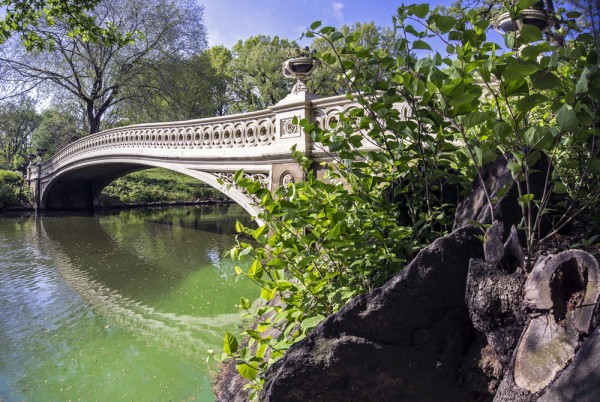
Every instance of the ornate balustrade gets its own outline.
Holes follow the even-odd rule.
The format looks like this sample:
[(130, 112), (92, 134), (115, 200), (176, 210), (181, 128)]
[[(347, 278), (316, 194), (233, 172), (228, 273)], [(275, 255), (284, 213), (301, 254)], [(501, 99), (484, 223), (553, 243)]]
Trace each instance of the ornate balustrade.
[(263, 148), (271, 145), (276, 141), (275, 114), (272, 110), (262, 111), (222, 117), (167, 123), (143, 124), (111, 129), (79, 139), (62, 149), (41, 165), (41, 169), (30, 169), (29, 179), (44, 177), (72, 162), (94, 156), (119, 155), (143, 155), (147, 157), (181, 157), (211, 159), (236, 156), (241, 158), (245, 155), (254, 156), (265, 151), (247, 152), (249, 148)]
[[(318, 160), (330, 160), (331, 154), (320, 144), (314, 144), (298, 125), (293, 124), (294, 118), (309, 119), (322, 128), (330, 127), (339, 120), (339, 114), (360, 107), (358, 103), (341, 96), (319, 99), (304, 90), (290, 95), (277, 104), (265, 110), (235, 115), (177, 122), (144, 124), (111, 129), (79, 139), (59, 151), (45, 163), (29, 166), (27, 179), (34, 194), (36, 207), (41, 209), (92, 208), (103, 187), (116, 178), (140, 168), (159, 167), (176, 171), (196, 178), (216, 188), (241, 205), (252, 215), (257, 216), (256, 200), (233, 185), (233, 172), (243, 168), (247, 176), (261, 182), (264, 187), (273, 190), (284, 183), (303, 179), (304, 173), (291, 156), (292, 147)], [(408, 105), (396, 105), (404, 119), (410, 117)], [(364, 140), (364, 148), (369, 149), (377, 146)]]

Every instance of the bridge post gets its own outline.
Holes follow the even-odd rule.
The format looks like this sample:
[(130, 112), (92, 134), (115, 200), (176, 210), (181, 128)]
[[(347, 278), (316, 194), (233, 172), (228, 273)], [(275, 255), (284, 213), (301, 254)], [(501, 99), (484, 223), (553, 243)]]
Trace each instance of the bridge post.
[(27, 168), (27, 173), (26, 180), (31, 191), (33, 195), (34, 206), (36, 210), (41, 209), (41, 164), (30, 164)]
[[(295, 117), (299, 121), (302, 119), (311, 119), (312, 101), (318, 98), (303, 87), (300, 91), (294, 91), (278, 103), (270, 108), (276, 113), (275, 124), (276, 136), (279, 148), (283, 150), (287, 149), (289, 151), (294, 145), (296, 150), (310, 156), (312, 146), (312, 142), (310, 138), (299, 125), (293, 123)], [(303, 169), (295, 162), (290, 153), (289, 160), (281, 160), (272, 164), (271, 177), (271, 191), (275, 191), (279, 186), (304, 179)]]

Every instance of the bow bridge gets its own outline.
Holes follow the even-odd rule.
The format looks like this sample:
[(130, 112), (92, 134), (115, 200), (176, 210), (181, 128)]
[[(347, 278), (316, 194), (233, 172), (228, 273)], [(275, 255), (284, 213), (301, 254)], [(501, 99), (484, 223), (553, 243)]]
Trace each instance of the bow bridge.
[[(76, 209), (93, 209), (103, 188), (115, 179), (132, 172), (153, 167), (166, 168), (195, 178), (217, 189), (239, 204), (254, 217), (259, 212), (252, 198), (233, 185), (233, 174), (242, 168), (245, 174), (261, 182), (264, 187), (273, 191), (283, 183), (304, 179), (302, 170), (291, 157), (292, 146), (317, 161), (326, 160), (328, 155), (314, 144), (298, 125), (293, 124), (293, 117), (317, 122), (321, 127), (327, 127), (336, 120), (339, 113), (359, 106), (344, 96), (318, 99), (301, 86), (301, 90), (295, 90), (279, 103), (265, 110), (228, 116), (167, 123), (142, 124), (113, 129), (87, 136), (70, 144), (43, 163), (29, 166), (26, 178), (33, 192), (36, 208), (41, 210)], [(405, 117), (408, 110), (404, 107)]]
[(195, 178), (219, 190), (239, 204), (254, 217), (258, 212), (252, 199), (232, 184), (234, 172), (244, 168), (245, 174), (261, 181), (265, 187), (272, 190), (289, 180), (302, 180), (302, 171), (292, 159), (290, 149), (295, 145), (297, 150), (316, 158), (323, 157), (300, 127), (291, 123), (294, 117), (316, 120), (324, 127), (340, 112), (356, 106), (344, 96), (321, 99), (317, 99), (308, 92), (302, 91), (290, 95), (276, 105), (265, 110), (235, 115), (178, 122), (134, 125), (105, 131), (87, 136), (66, 146), (44, 163), (32, 165), (28, 168), (27, 179), (34, 196), (36, 208), (43, 210), (72, 209), (93, 209), (103, 188), (117, 178), (134, 171), (154, 167), (166, 168)]

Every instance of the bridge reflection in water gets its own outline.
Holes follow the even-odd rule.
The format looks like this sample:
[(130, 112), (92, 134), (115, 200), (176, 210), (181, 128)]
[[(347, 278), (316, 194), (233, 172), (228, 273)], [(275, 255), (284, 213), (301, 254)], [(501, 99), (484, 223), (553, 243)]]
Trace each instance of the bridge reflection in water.
[(253, 284), (236, 281), (231, 262), (223, 255), (232, 244), (235, 221), (250, 218), (241, 208), (232, 205), (198, 209), (193, 207), (151, 211), (121, 211), (117, 214), (102, 216), (64, 214), (34, 218), (4, 218), (0, 223), (0, 305), (4, 314), (0, 318), (0, 396), (4, 401), (73, 399), (92, 400), (145, 400), (178, 400), (196, 395), (211, 400), (210, 380), (205, 368), (206, 349), (220, 347), (224, 330), (235, 330), (241, 318), (235, 306), (241, 296), (251, 296), (255, 291)]

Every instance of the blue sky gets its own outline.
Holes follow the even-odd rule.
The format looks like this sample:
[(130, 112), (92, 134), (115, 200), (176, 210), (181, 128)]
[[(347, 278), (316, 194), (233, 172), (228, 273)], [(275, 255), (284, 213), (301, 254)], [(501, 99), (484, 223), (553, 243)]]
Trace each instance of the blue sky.
[[(229, 48), (240, 39), (245, 39), (254, 35), (263, 34), (273, 36), (277, 35), (281, 37), (293, 40), (297, 40), (300, 36), (313, 21), (320, 20), (325, 24), (338, 27), (344, 24), (350, 25), (356, 22), (374, 22), (378, 25), (392, 27), (392, 16), (402, 1), (383, 0), (228, 0), (198, 0), (205, 8), (205, 24), (207, 29), (209, 45), (223, 45)], [(442, 3), (448, 3), (448, 0), (444, 0), (436, 2), (431, 2), (432, 6)], [(406, 1), (406, 4), (425, 2), (425, 0)]]

